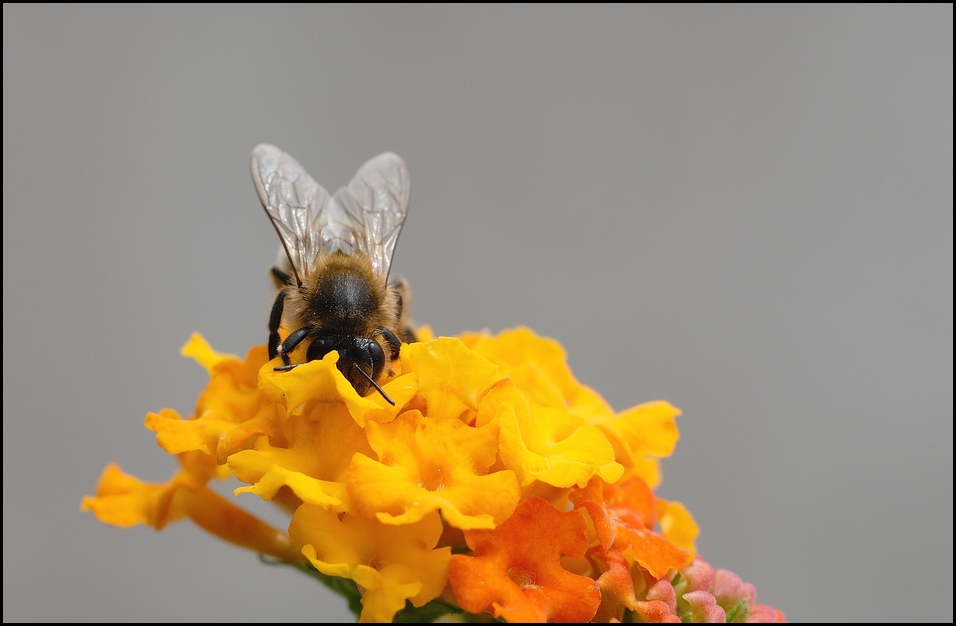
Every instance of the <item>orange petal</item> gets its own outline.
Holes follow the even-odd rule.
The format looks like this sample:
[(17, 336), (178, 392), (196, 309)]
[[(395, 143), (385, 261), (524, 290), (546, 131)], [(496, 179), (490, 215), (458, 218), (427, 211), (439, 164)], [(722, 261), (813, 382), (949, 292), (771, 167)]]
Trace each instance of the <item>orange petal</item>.
[(651, 530), (645, 522), (653, 527), (656, 503), (648, 487), (639, 478), (633, 478), (619, 485), (603, 484), (596, 480), (583, 489), (572, 490), (570, 497), (575, 506), (585, 509), (591, 519), (600, 542), (605, 549), (613, 549), (636, 561), (655, 578), (662, 578), (671, 568), (679, 569), (692, 561), (692, 555)]
[(665, 576), (670, 569), (679, 569), (691, 561), (692, 555), (669, 542), (665, 538), (642, 526), (636, 516), (631, 520), (625, 521), (618, 517), (619, 524), (614, 545), (615, 549), (621, 551), (624, 555), (632, 558), (653, 577), (658, 578)]
[(459, 555), (453, 556), (449, 574), (449, 583), (461, 607), (472, 614), (487, 611), (510, 620), (543, 621), (588, 621), (594, 616), (600, 602), (600, 593), (597, 583), (588, 577), (573, 574), (562, 568), (561, 555), (582, 557), (587, 547), (586, 523), (582, 515), (577, 511), (560, 512), (540, 498), (530, 497), (523, 500), (510, 518), (494, 530), (465, 531), (466, 541), (473, 551), (473, 557)]

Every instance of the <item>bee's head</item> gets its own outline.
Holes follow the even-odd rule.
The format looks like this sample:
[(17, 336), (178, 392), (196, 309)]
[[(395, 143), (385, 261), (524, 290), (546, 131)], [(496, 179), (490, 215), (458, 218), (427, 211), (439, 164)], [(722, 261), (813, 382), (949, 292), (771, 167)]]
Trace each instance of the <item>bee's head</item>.
[(383, 372), (385, 365), (385, 354), (380, 344), (375, 340), (368, 338), (353, 338), (351, 344), (341, 349), (339, 355), (338, 368), (355, 389), (360, 396), (365, 396), (372, 386), (391, 404), (395, 404), (375, 381)]
[(389, 403), (394, 404), (377, 383), (376, 379), (380, 377), (385, 368), (385, 352), (378, 342), (370, 338), (333, 335), (314, 338), (307, 351), (307, 361), (320, 359), (333, 350), (338, 351), (339, 357), (337, 367), (361, 397), (365, 396), (373, 386)]

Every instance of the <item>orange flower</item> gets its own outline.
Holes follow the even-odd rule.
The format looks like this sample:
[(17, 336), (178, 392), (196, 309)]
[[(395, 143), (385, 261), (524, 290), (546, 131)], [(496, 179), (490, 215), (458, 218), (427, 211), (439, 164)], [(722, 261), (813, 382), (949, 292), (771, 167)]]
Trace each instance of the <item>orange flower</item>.
[(613, 550), (633, 559), (654, 578), (661, 578), (671, 569), (679, 569), (692, 561), (692, 555), (686, 551), (677, 547), (652, 530), (656, 520), (656, 504), (652, 492), (640, 478), (634, 477), (618, 485), (609, 485), (596, 479), (591, 481), (585, 488), (572, 490), (570, 498), (577, 508), (583, 508), (588, 514), (593, 524), (600, 546), (605, 550)]
[[(641, 572), (633, 572), (629, 561), (620, 552), (607, 550), (599, 546), (591, 549), (590, 553), (601, 573), (597, 579), (602, 595), (601, 607), (593, 620), (603, 622), (622, 621), (625, 608), (637, 614), (641, 621), (660, 623), (679, 623), (680, 619), (676, 614), (676, 601), (668, 603), (667, 591), (659, 592), (656, 587), (668, 590), (670, 599), (674, 597), (673, 589), (666, 580), (655, 583), (655, 587), (642, 594), (644, 600), (639, 600), (636, 593), (634, 575), (642, 579)], [(646, 586), (641, 579), (641, 589)]]
[(580, 513), (574, 511), (562, 513), (540, 498), (530, 497), (522, 501), (510, 519), (494, 530), (465, 531), (465, 539), (474, 556), (453, 555), (449, 575), (449, 583), (460, 606), (471, 613), (490, 612), (509, 621), (541, 622), (548, 621), (586, 622), (593, 617), (600, 602), (600, 593), (597, 583), (590, 578), (574, 574), (561, 567), (561, 556), (582, 557), (587, 547), (586, 524)]

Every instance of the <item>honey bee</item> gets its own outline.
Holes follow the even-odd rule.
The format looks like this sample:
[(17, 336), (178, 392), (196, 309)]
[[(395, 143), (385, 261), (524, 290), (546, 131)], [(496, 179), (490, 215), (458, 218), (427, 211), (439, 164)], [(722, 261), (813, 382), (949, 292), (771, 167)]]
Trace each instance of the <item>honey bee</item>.
[[(291, 157), (273, 145), (261, 144), (251, 154), (251, 172), (259, 198), (281, 241), (277, 262), (271, 271), (278, 292), (269, 317), (269, 358), (281, 357), (283, 364), (274, 370), (286, 371), (303, 364), (291, 362), (291, 353), (307, 341), (306, 362), (321, 358), (333, 350), (338, 352), (337, 367), (361, 396), (374, 387), (389, 403), (394, 404), (376, 381), (391, 373), (390, 363), (398, 357), (401, 344), (417, 340), (407, 315), (407, 283), (388, 279), (394, 249), (406, 216), (410, 193), (410, 181), (406, 163), (394, 153), (384, 153), (363, 164), (350, 183), (331, 196)], [(290, 330), (284, 338), (280, 338), (280, 327)]]

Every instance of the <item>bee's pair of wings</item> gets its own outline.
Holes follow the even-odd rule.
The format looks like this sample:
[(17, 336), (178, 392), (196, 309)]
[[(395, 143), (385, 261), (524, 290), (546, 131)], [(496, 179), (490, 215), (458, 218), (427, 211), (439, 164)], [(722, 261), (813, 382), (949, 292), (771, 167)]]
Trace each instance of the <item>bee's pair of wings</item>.
[(350, 183), (331, 196), (290, 156), (273, 145), (261, 144), (253, 150), (251, 157), (252, 176), (261, 202), (278, 233), (297, 279), (312, 273), (321, 255), (337, 252), (358, 256), (367, 256), (376, 274), (384, 280), (388, 274), (395, 246), (406, 215), (410, 194), (410, 179), (405, 161), (393, 153), (384, 153), (366, 162), (358, 171)]

